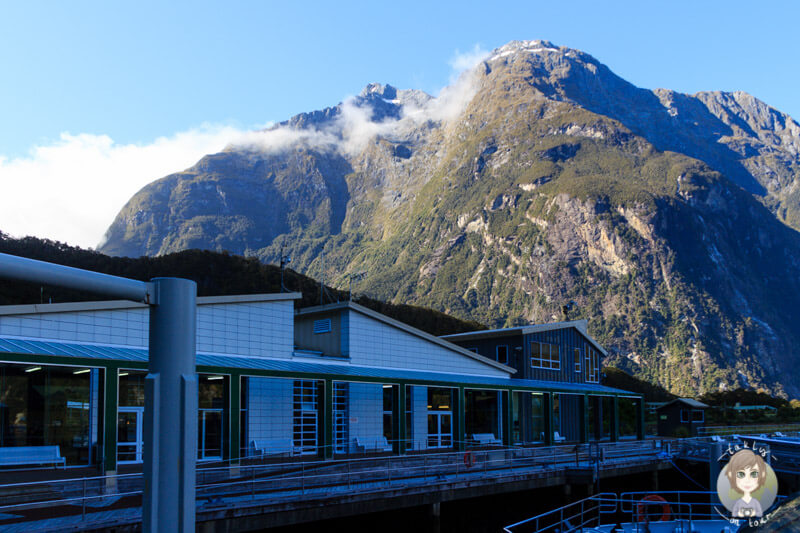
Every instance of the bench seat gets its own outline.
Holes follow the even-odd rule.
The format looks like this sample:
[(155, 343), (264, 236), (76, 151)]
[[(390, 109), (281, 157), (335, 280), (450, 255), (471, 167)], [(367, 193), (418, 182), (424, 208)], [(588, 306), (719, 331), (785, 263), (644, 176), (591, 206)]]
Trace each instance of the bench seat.
[(49, 464), (66, 466), (66, 459), (60, 455), (60, 448), (56, 445), (51, 446), (22, 446), (0, 447), (0, 466), (12, 466), (35, 465)]
[(481, 433), (479, 434), (472, 434), (472, 439), (476, 444), (481, 445), (502, 445), (502, 440), (495, 437), (494, 433)]
[(287, 455), (292, 456), (298, 451), (291, 438), (282, 438), (280, 439), (255, 439), (251, 441), (253, 448), (257, 455), (265, 456), (270, 455)]
[(370, 450), (377, 451), (392, 451), (392, 448), (384, 435), (379, 437), (356, 437), (355, 441), (357, 448), (361, 449), (366, 452)]

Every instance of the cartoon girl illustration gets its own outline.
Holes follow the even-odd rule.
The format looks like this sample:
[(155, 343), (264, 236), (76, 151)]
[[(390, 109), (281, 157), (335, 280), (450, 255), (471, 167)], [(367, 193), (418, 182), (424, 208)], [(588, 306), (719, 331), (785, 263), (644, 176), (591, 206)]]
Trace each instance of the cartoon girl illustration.
[(763, 512), (760, 501), (751, 495), (766, 484), (767, 472), (767, 465), (761, 456), (749, 450), (741, 450), (733, 455), (727, 466), (726, 475), (730, 483), (730, 488), (743, 496), (734, 502), (731, 515), (738, 518), (761, 517)]

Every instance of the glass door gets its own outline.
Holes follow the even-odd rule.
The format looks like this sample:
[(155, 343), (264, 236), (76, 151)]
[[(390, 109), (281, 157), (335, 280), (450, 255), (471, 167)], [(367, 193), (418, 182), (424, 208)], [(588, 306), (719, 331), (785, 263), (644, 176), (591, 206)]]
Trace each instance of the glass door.
[(143, 435), (143, 407), (118, 407), (118, 429), (117, 440), (118, 454), (117, 459), (119, 464), (142, 463)]
[(200, 409), (200, 425), (198, 433), (198, 455), (200, 460), (221, 460), (222, 456), (223, 413), (223, 409)]
[(446, 448), (452, 446), (452, 417), (451, 412), (438, 412), (428, 412), (428, 448)]

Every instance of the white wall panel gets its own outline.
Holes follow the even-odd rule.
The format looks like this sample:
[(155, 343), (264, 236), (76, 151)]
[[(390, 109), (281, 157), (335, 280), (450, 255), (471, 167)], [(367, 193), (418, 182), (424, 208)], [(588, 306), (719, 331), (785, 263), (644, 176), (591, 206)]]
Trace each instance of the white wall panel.
[[(259, 357), (290, 358), (293, 350), (293, 323), (294, 301), (271, 301), (263, 302), (198, 305), (197, 342), (197, 351)], [(27, 337), (62, 341), (147, 347), (149, 338), (149, 310), (144, 308), (89, 311), (0, 316), (0, 335)]]
[(350, 311), (349, 353), (351, 362), (358, 365), (408, 369), (503, 377), (510, 376), (506, 372), (475, 360), (465, 355), (354, 311)]

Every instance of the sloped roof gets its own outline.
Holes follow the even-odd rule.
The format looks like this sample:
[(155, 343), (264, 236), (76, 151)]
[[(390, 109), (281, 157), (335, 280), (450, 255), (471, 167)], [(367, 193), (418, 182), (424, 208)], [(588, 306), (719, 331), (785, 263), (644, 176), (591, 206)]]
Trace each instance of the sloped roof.
[(516, 369), (488, 358), (450, 342), (447, 338), (435, 336), (353, 302), (346, 301), (300, 309), (296, 311), (296, 316), (312, 315), (330, 311), (347, 309), (352, 310), (418, 337), (469, 358), (512, 374), (516, 373)]
[(442, 336), (441, 338), (452, 341), (486, 339), (495, 338), (505, 336), (522, 335), (571, 328), (575, 328), (599, 351), (605, 356), (608, 355), (607, 351), (595, 340), (591, 336), (588, 332), (588, 320), (583, 319), (579, 320), (542, 324), (534, 324), (509, 328), (505, 328), (489, 330), (483, 330)]
[(677, 398), (657, 408), (659, 410), (667, 407), (675, 403), (681, 403), (689, 406), (693, 408), (697, 408), (702, 409), (709, 408), (709, 406), (703, 403), (693, 399), (687, 398)]

